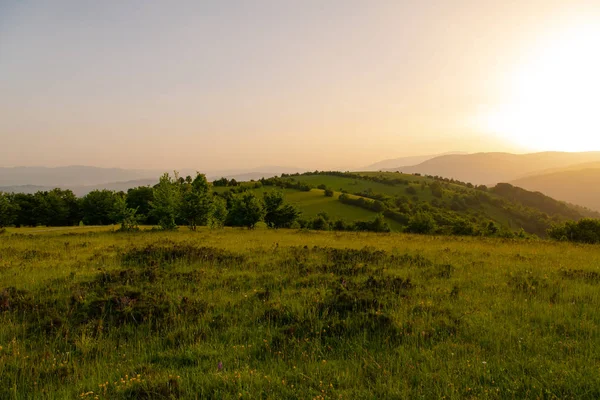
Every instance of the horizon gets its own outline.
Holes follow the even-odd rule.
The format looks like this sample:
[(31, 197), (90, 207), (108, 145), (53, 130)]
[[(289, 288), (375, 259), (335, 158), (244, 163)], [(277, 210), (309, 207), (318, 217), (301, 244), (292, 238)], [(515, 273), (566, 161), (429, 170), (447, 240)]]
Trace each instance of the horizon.
[(26, 1), (0, 4), (0, 142), (0, 166), (57, 166), (76, 165), (145, 170), (183, 169), (220, 170), (254, 169), (258, 166), (281, 166), (325, 170), (353, 170), (387, 159), (446, 153), (450, 151), (527, 153), (554, 151), (600, 150), (600, 120), (593, 105), (600, 89), (600, 56), (595, 49), (600, 36), (600, 4), (593, 1), (547, 3), (536, 0), (523, 4), (501, 4), (491, 1), (460, 0), (451, 4), (432, 0), (417, 4), (350, 1), (304, 2), (296, 4), (223, 2), (152, 4), (140, 1), (124, 4), (114, 1), (99, 3)]

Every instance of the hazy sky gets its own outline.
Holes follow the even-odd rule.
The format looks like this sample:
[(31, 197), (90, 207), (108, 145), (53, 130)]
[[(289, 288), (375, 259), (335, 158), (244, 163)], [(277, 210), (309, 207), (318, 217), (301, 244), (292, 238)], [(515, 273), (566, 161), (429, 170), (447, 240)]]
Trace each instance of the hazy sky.
[[(565, 109), (561, 102), (540, 106), (539, 98), (575, 96), (582, 102), (559, 121), (565, 122), (579, 112), (584, 129), (600, 128), (596, 111), (582, 106), (598, 99), (584, 94), (598, 85), (597, 70), (572, 93), (570, 81), (581, 64), (597, 66), (600, 39), (595, 30), (569, 36), (582, 26), (600, 26), (600, 1), (423, 0), (415, 1), (339, 0), (172, 1), (0, 0), (0, 166), (77, 164), (120, 167), (221, 169), (275, 165), (321, 168), (360, 167), (386, 158), (451, 151), (600, 150), (600, 142), (556, 131), (549, 142), (539, 135), (545, 126), (565, 128), (552, 119), (540, 126), (539, 117)], [(567, 82), (560, 93), (532, 88), (525, 96), (515, 97), (541, 69), (556, 62), (562, 67), (543, 79)], [(551, 51), (561, 37), (571, 37), (575, 43), (591, 43), (574, 56), (570, 69), (563, 68), (561, 53)], [(535, 67), (535, 61), (548, 52), (547, 64)], [(525, 129), (536, 133), (522, 141)], [(535, 112), (524, 111), (534, 102)], [(541, 80), (538, 87), (551, 86)]]

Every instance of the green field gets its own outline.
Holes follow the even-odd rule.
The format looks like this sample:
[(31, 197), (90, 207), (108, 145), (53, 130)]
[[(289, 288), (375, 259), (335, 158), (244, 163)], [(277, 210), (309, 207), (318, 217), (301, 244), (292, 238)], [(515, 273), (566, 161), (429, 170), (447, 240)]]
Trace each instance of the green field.
[(364, 233), (231, 229), (167, 232), (112, 233), (104, 228), (10, 229), (0, 237), (0, 399), (31, 399), (249, 398), (290, 399), (473, 398), (600, 399), (600, 247), (544, 241), (446, 237)]
[[(286, 202), (290, 203), (297, 207), (301, 214), (301, 218), (311, 219), (323, 212), (327, 213), (331, 220), (343, 220), (348, 222), (373, 220), (377, 215), (377, 213), (357, 207), (344, 204), (338, 201), (340, 192), (335, 192), (334, 197), (325, 197), (324, 190), (316, 189), (312, 189), (308, 192), (305, 192), (292, 189), (277, 189), (270, 187), (264, 187), (256, 189), (249, 190), (261, 198), (264, 193), (275, 190), (283, 191)], [(401, 231), (401, 225), (394, 221), (386, 218), (386, 221), (392, 230)], [(216, 188), (217, 193), (225, 190), (228, 188)]]

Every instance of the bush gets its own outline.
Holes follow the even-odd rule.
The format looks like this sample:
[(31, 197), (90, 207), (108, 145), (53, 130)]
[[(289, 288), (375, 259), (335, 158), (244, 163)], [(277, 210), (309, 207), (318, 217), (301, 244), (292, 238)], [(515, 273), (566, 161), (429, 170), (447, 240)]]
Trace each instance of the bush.
[(410, 233), (427, 234), (433, 233), (436, 228), (436, 224), (432, 216), (430, 214), (419, 212), (411, 217), (409, 221), (407, 226), (406, 231)]
[(555, 225), (548, 229), (547, 233), (549, 237), (558, 240), (565, 240), (582, 243), (593, 244), (600, 243), (600, 220), (596, 219), (582, 219), (576, 222), (569, 221), (561, 225)]

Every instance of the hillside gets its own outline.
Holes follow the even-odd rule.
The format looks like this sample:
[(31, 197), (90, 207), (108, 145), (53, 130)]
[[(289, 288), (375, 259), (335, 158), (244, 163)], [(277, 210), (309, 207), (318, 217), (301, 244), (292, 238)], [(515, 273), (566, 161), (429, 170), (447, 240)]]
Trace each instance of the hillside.
[[(301, 212), (301, 218), (306, 219), (311, 219), (318, 216), (321, 213), (325, 213), (333, 220), (342, 220), (349, 223), (355, 221), (366, 221), (371, 220), (378, 214), (372, 211), (344, 204), (338, 201), (341, 192), (335, 192), (332, 198), (324, 196), (324, 190), (313, 188), (308, 191), (301, 191), (293, 189), (278, 189), (283, 191), (286, 201), (297, 207)], [(265, 193), (276, 189), (271, 187), (267, 187), (253, 188), (251, 184), (247, 190), (262, 198)], [(387, 218), (386, 221), (394, 231), (399, 231), (403, 228), (398, 223)], [(216, 193), (222, 193), (228, 190), (228, 188), (215, 188)], [(360, 196), (352, 196), (356, 199)]]
[(544, 152), (540, 153), (522, 154), (498, 153), (481, 153), (462, 155), (447, 155), (434, 158), (418, 165), (392, 169), (407, 173), (417, 173), (435, 176), (441, 176), (480, 185), (492, 185), (502, 182), (510, 182), (530, 174), (553, 168), (560, 168), (575, 164), (591, 162), (600, 162), (600, 152), (569, 153), (565, 152)]
[(413, 166), (434, 158), (446, 155), (461, 154), (468, 154), (464, 152), (447, 152), (447, 153), (431, 155), (413, 156), (403, 157), (391, 159), (383, 160), (379, 162), (372, 164), (361, 169), (363, 171), (372, 171), (387, 170), (407, 166)]
[[(328, 203), (327, 213), (341, 206), (335, 216), (343, 219), (349, 207), (363, 209), (374, 215), (382, 212), (388, 222), (394, 221), (393, 230), (411, 230), (411, 221), (415, 215), (426, 214), (433, 218), (438, 232), (456, 234), (473, 234), (491, 229), (509, 232), (517, 232), (521, 229), (544, 237), (546, 231), (552, 224), (568, 220), (576, 220), (586, 217), (598, 217), (600, 214), (568, 205), (539, 193), (534, 193), (507, 185), (500, 185), (494, 188), (474, 187), (460, 182), (406, 174), (370, 172), (356, 173), (323, 172), (291, 175), (262, 181), (263, 188), (253, 190), (261, 191), (267, 186), (280, 186), (284, 182), (297, 185), (301, 184), (316, 188), (335, 190), (335, 197), (327, 199), (320, 192), (316, 197), (322, 196), (323, 204)], [(298, 207), (304, 212), (304, 204), (297, 202)], [(491, 221), (497, 227), (489, 227)], [(338, 205), (332, 204), (337, 199)]]
[(579, 169), (575, 165), (565, 170), (538, 175), (530, 176), (512, 181), (511, 183), (517, 186), (522, 187), (528, 190), (543, 192), (557, 199), (584, 206), (595, 210), (600, 211), (600, 192), (597, 187), (600, 183), (600, 168), (589, 168)]

